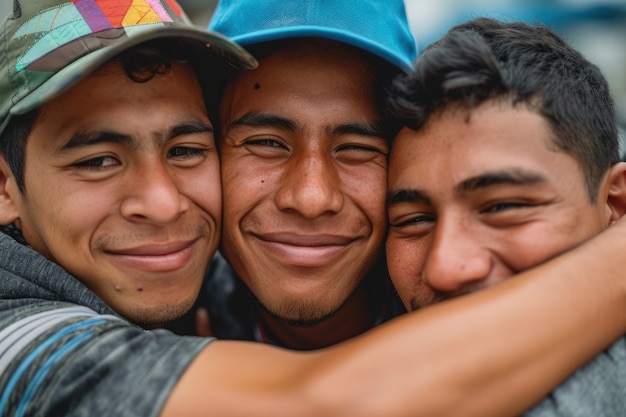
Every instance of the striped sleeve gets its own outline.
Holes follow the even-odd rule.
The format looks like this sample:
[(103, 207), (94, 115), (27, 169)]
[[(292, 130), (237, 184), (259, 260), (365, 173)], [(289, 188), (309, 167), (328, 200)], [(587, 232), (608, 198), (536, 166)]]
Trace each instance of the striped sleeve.
[(0, 320), (0, 415), (24, 416), (39, 415), (89, 416), (98, 415), (135, 416), (157, 416), (172, 388), (193, 358), (211, 339), (176, 336), (166, 331), (146, 331), (117, 317), (99, 314), (86, 307), (52, 302), (42, 302), (1, 311)]

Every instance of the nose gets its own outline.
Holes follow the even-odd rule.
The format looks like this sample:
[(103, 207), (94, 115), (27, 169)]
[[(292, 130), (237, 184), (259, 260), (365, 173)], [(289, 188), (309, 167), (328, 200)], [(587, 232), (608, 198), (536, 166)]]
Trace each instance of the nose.
[(337, 213), (342, 209), (344, 202), (341, 181), (337, 172), (337, 168), (331, 155), (325, 155), (319, 150), (312, 150), (299, 158), (292, 158), (289, 162), (289, 168), (283, 174), (283, 183), (276, 196), (276, 204), (280, 210), (294, 210), (306, 218), (315, 218), (327, 213)]
[(454, 220), (444, 220), (439, 217), (432, 243), (428, 254), (423, 272), (423, 281), (434, 290), (444, 295), (456, 295), (474, 291), (485, 285), (493, 266), (492, 256), (488, 249), (481, 244), (480, 235), (460, 219)]
[(128, 175), (132, 177), (131, 181), (125, 184), (127, 194), (122, 202), (121, 209), (122, 216), (133, 221), (141, 221), (152, 222), (156, 224), (167, 224), (176, 220), (189, 209), (188, 199), (180, 193), (175, 180), (165, 165), (161, 162), (147, 164)]

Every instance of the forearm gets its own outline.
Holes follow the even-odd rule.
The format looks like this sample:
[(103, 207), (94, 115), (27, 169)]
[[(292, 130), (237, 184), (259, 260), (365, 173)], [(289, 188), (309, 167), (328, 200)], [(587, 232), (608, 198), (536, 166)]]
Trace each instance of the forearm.
[(491, 289), (447, 302), (404, 316), (340, 345), (313, 353), (296, 353), (254, 343), (214, 342), (204, 351), (182, 378), (168, 402), (163, 415), (266, 416), (421, 416), (516, 416), (534, 404), (569, 375), (623, 334), (626, 328), (626, 279), (617, 279), (626, 268), (626, 223), (613, 227), (601, 236), (573, 251)]
[[(602, 235), (575, 250), (492, 289), (435, 306), (405, 317), (353, 342), (352, 355), (345, 354), (343, 360), (336, 360), (334, 376), (331, 369), (320, 370), (343, 380), (330, 382), (323, 379), (317, 387), (322, 391), (325, 386), (346, 386), (366, 393), (361, 395), (363, 410), (355, 410), (355, 415), (367, 415), (365, 411), (379, 409), (371, 415), (480, 416), (517, 416), (545, 395), (569, 375), (621, 336), (626, 330), (626, 260), (626, 224), (622, 221)], [(380, 365), (377, 375), (362, 375), (367, 363)], [(374, 396), (371, 379), (375, 379), (378, 385)], [(340, 391), (329, 390), (325, 395), (341, 395)], [(369, 344), (371, 349), (359, 348), (358, 343)]]

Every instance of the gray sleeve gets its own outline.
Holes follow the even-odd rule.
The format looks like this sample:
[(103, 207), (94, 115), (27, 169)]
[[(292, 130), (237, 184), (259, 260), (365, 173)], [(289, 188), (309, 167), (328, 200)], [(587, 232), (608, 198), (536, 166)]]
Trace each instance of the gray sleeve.
[(165, 330), (147, 331), (117, 317), (98, 314), (85, 307), (68, 305), (60, 306), (57, 302), (54, 308), (38, 306), (24, 306), (2, 313), (0, 332), (0, 415), (23, 416), (96, 416), (101, 415), (122, 416), (158, 416), (166, 400), (182, 374), (198, 353), (213, 339), (177, 336)]
[(622, 337), (608, 349), (599, 355), (564, 382), (547, 397), (524, 415), (526, 417), (609, 417), (626, 416), (626, 337)]

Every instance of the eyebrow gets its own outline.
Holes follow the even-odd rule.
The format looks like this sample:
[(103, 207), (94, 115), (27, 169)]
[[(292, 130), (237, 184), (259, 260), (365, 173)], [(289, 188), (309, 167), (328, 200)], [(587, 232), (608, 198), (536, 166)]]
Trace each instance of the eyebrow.
[(84, 130), (75, 133), (59, 150), (59, 152), (91, 146), (103, 143), (112, 143), (128, 145), (132, 145), (133, 141), (131, 136), (112, 131), (94, 130)]
[[(139, 141), (131, 135), (129, 135), (118, 132), (106, 130), (84, 130), (75, 133), (58, 151), (61, 152), (104, 143), (115, 144), (120, 144), (135, 148), (139, 148)], [(155, 135), (159, 146), (176, 137), (187, 134), (207, 132), (212, 133), (214, 130), (212, 126), (201, 121), (190, 121), (176, 125), (164, 133), (158, 132)]]
[[(511, 170), (490, 172), (482, 174), (466, 179), (456, 186), (456, 193), (463, 195), (493, 186), (505, 184), (519, 186), (530, 185), (545, 182), (545, 177), (537, 173), (521, 169), (513, 169)], [(389, 189), (387, 193), (386, 202), (387, 207), (403, 203), (414, 203), (421, 202), (431, 206), (431, 201), (425, 192), (418, 189)]]
[(431, 203), (430, 199), (422, 192), (418, 190), (414, 189), (391, 189), (387, 191), (386, 203), (387, 207), (402, 203), (409, 203), (422, 202), (426, 204), (430, 205)]
[(492, 186), (505, 184), (519, 186), (530, 185), (540, 183), (545, 181), (545, 177), (537, 173), (528, 171), (523, 169), (512, 169), (510, 170), (496, 171), (486, 173), (464, 180), (456, 187), (459, 194), (465, 194)]
[[(273, 127), (287, 130), (294, 133), (297, 129), (297, 123), (287, 118), (270, 113), (264, 112), (249, 112), (230, 123), (231, 128), (240, 126), (249, 127)], [(383, 137), (382, 129), (379, 124), (356, 123), (347, 123), (341, 124), (331, 129), (330, 133), (336, 135), (355, 134), (370, 137)]]
[(201, 121), (192, 121), (177, 125), (172, 128), (167, 136), (168, 139), (174, 138), (181, 135), (197, 133), (214, 133), (214, 129), (211, 125)]
[(333, 133), (340, 135), (350, 134), (354, 134), (362, 136), (374, 137), (378, 137), (382, 138), (383, 134), (380, 125), (376, 124), (356, 123), (349, 123), (347, 124), (342, 124), (333, 129)]
[(230, 123), (230, 127), (237, 127), (241, 126), (246, 127), (274, 127), (288, 130), (292, 132), (296, 130), (296, 124), (292, 121), (286, 118), (278, 116), (274, 114), (261, 112), (249, 112)]

